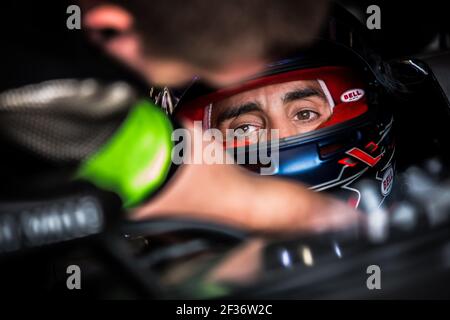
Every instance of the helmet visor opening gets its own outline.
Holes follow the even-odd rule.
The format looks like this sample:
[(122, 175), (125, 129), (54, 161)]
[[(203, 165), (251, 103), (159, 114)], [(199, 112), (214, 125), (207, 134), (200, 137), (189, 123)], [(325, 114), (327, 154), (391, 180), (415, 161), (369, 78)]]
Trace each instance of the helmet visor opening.
[(365, 94), (364, 84), (353, 70), (347, 67), (332, 66), (309, 69), (298, 70), (256, 79), (235, 88), (224, 89), (200, 98), (184, 107), (179, 114), (193, 121), (201, 121), (204, 129), (219, 129), (225, 141), (233, 140), (233, 144), (237, 146), (255, 143), (262, 140), (281, 139), (302, 135), (325, 127), (345, 122), (359, 116), (368, 110)]

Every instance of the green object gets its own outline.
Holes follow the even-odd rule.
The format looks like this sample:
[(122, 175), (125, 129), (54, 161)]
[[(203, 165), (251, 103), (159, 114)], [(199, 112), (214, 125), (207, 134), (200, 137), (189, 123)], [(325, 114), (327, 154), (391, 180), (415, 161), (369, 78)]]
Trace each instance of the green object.
[(173, 128), (169, 119), (160, 109), (148, 101), (141, 101), (132, 108), (121, 126), (106, 144), (95, 154), (82, 164), (77, 174), (77, 178), (86, 179), (100, 188), (117, 193), (121, 198), (126, 208), (134, 207), (154, 193), (166, 180), (171, 164), (171, 151), (173, 147), (171, 136)]

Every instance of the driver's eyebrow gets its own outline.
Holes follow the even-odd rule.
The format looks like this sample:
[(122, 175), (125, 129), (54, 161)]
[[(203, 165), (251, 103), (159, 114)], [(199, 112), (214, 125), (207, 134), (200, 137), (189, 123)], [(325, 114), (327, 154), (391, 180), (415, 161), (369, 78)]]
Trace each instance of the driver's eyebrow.
[(283, 103), (286, 104), (290, 102), (307, 98), (307, 97), (316, 96), (323, 98), (325, 98), (325, 97), (322, 91), (314, 88), (306, 88), (302, 89), (297, 89), (289, 92), (284, 95), (282, 99)]
[(225, 110), (218, 116), (217, 121), (216, 119), (217, 124), (220, 124), (226, 120), (234, 118), (239, 116), (243, 114), (255, 111), (260, 111), (262, 110), (260, 104), (257, 102), (248, 102), (241, 105), (230, 107)]

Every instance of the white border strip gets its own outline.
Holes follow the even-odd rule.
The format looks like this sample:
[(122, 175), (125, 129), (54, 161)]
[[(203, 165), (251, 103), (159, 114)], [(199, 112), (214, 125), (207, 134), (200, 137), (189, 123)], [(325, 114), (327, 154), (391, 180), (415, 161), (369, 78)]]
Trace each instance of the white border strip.
[(335, 104), (333, 99), (324, 81), (320, 79), (317, 79), (318, 82), (321, 87), (322, 91), (323, 91), (328, 102), (332, 111), (334, 110)]

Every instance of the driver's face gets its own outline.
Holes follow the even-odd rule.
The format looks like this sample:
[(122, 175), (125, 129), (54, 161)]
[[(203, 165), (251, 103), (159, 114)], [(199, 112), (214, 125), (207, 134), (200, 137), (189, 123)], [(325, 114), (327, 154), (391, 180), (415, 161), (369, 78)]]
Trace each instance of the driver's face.
[(217, 128), (224, 134), (226, 129), (236, 130), (240, 129), (247, 134), (256, 134), (261, 129), (279, 129), (279, 137), (283, 138), (308, 132), (314, 130), (330, 117), (332, 113), (331, 108), (318, 81), (314, 80), (302, 80), (270, 85), (238, 94), (218, 102), (212, 106), (211, 121), (212, 127)]

